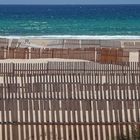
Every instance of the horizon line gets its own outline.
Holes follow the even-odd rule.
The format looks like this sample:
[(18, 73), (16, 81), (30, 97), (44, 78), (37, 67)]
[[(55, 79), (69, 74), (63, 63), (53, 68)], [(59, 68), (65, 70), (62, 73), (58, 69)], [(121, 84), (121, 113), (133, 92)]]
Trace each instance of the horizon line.
[(51, 6), (56, 5), (56, 6), (59, 5), (57, 6), (62, 5), (73, 5), (71, 6), (76, 5), (88, 5), (88, 6), (92, 5), (90, 6), (95, 5), (140, 5), (140, 3), (136, 4), (130, 4), (132, 3), (125, 4), (121, 3), (123, 4), (0, 4), (1, 5), (20, 5), (18, 6), (22, 5), (20, 6), (25, 5), (34, 5), (32, 6), (36, 5), (34, 6), (38, 5), (43, 6), (51, 5), (49, 6), (53, 5)]

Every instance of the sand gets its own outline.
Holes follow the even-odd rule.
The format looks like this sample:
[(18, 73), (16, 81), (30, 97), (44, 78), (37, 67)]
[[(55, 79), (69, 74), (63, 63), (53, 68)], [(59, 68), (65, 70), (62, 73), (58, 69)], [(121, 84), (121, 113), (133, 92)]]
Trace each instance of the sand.
[(74, 59), (67, 59), (53, 58), (50, 58), (46, 59), (6, 59), (0, 60), (0, 63), (41, 63), (56, 62), (90, 62), (88, 60), (84, 60)]

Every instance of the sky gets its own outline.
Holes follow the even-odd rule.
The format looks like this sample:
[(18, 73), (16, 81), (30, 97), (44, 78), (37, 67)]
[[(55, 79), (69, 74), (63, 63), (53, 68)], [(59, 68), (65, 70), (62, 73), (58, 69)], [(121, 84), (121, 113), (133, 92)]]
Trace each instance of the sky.
[(140, 4), (140, 0), (0, 0), (0, 4)]

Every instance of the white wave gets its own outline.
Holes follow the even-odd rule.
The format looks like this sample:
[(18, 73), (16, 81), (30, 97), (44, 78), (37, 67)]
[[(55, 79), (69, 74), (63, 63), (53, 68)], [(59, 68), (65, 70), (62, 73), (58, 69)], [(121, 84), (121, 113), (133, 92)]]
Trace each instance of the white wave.
[(41, 36), (0, 36), (0, 38), (16, 39), (100, 39), (98, 40), (102, 39), (100, 40), (116, 39), (121, 39), (119, 40), (128, 39), (140, 39), (140, 36), (134, 36), (136, 35), (131, 36), (125, 35), (113, 35), (115, 36), (103, 35), (92, 36), (90, 35), (43, 35)]

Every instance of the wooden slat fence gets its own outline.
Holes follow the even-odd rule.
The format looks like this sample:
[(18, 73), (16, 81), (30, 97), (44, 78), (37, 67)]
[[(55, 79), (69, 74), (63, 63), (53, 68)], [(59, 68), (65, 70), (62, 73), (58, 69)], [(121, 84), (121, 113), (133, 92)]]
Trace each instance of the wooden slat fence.
[(0, 59), (29, 59), (48, 58), (55, 58), (72, 59), (76, 59), (87, 60), (95, 62), (99, 62), (103, 64), (108, 63), (128, 62), (129, 62), (129, 51), (121, 48), (117, 49), (119, 48), (99, 47), (100, 48), (90, 47), (90, 44), (89, 47), (81, 48), (77, 47), (79, 48), (73, 47), (75, 48), (70, 47), (72, 48), (13, 48), (9, 47), (5, 48), (4, 47), (0, 48)]
[(14, 75), (5, 75), (1, 76), (0, 85), (0, 139), (3, 140), (51, 140), (110, 140), (118, 140), (117, 136), (123, 137), (126, 133), (131, 138), (134, 128), (140, 128), (140, 80), (140, 74), (126, 73), (111, 74), (107, 73), (106, 74), (96, 73), (91, 73), (89, 74), (24, 74), (20, 76)]
[(5, 74), (13, 74), (17, 75), (26, 74), (43, 74), (64, 73), (99, 73), (103, 74), (110, 73), (140, 73), (140, 63), (138, 62), (132, 62), (115, 64), (103, 64), (92, 62), (86, 62), (80, 61), (82, 62), (57, 62), (39, 63), (0, 63), (0, 75)]

